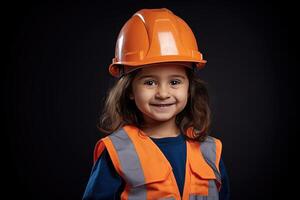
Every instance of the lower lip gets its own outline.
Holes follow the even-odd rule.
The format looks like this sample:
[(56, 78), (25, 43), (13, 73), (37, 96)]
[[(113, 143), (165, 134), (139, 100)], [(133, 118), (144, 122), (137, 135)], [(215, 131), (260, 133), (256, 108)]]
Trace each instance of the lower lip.
[(154, 110), (163, 111), (167, 111), (174, 105), (176, 104), (171, 104), (169, 105), (162, 106), (154, 105), (150, 105), (154, 108), (156, 109)]

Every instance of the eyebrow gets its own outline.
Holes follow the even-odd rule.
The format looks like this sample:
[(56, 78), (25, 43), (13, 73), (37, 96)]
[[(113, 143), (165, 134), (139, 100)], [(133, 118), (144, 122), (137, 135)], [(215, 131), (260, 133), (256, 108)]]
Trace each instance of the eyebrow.
[[(138, 80), (140, 80), (146, 78), (157, 78), (160, 76), (152, 75), (144, 75), (138, 78)], [(181, 75), (177, 75), (176, 74), (168, 76), (168, 78), (172, 78), (177, 77), (184, 79), (186, 79), (186, 77)]]

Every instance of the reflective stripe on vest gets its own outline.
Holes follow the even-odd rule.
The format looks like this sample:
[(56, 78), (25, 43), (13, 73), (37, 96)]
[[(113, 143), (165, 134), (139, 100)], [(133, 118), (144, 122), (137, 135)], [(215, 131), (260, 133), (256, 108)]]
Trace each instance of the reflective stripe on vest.
[(216, 142), (213, 137), (209, 136), (205, 139), (206, 140), (202, 142), (200, 146), (200, 149), (206, 161), (210, 166), (213, 170), (218, 181), (219, 182), (221, 182), (221, 175), (219, 171), (218, 165), (215, 164), (220, 162), (219, 161), (220, 158), (217, 158), (216, 153), (217, 147)]
[[(123, 177), (126, 182), (125, 188), (121, 196), (121, 199), (136, 199), (140, 200), (147, 199), (181, 199), (174, 175), (171, 166), (157, 146), (152, 141), (148, 136), (136, 136), (139, 134), (133, 126), (124, 126), (123, 128), (102, 139), (100, 143), (105, 145), (112, 160), (117, 172)], [(209, 138), (197, 146), (196, 143), (190, 144), (187, 141), (187, 148), (192, 149), (187, 151), (187, 162), (203, 162), (198, 165), (205, 168), (202, 170), (193, 170), (192, 166), (197, 167), (197, 163), (191, 163), (186, 166), (191, 166), (192, 171), (191, 172), (189, 167), (186, 167), (186, 177), (192, 177), (192, 179), (186, 179), (186, 181), (192, 180), (196, 180), (191, 187), (196, 187), (196, 191), (195, 193), (187, 182), (184, 186), (184, 194), (187, 193), (183, 199), (196, 200), (218, 200), (218, 190), (215, 179), (220, 179), (220, 175), (216, 164), (218, 165), (220, 155), (220, 145), (216, 145), (214, 137), (207, 137)], [(191, 150), (201, 152), (205, 161), (201, 161), (201, 156), (194, 159), (189, 158)], [(207, 187), (198, 191), (197, 192), (197, 184), (201, 187)], [(212, 171), (208, 175), (202, 173)], [(196, 147), (198, 150), (192, 150)], [(203, 191), (202, 195), (199, 191)], [(194, 173), (198, 174), (196, 177)], [(206, 161), (208, 165), (204, 163)]]
[(130, 139), (126, 133), (123, 129), (122, 129), (117, 132), (109, 136), (117, 152), (120, 162), (121, 168), (124, 173), (124, 177), (127, 182), (132, 186), (134, 186), (128, 195), (128, 199), (142, 199), (140, 200), (146, 199), (146, 193), (145, 180), (143, 170), (139, 159), (134, 146)]

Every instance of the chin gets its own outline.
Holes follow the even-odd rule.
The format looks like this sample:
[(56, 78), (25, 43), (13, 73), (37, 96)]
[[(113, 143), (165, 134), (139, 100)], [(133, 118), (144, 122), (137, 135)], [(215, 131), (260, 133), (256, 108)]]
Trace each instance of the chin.
[(147, 116), (150, 118), (155, 121), (162, 122), (168, 121), (174, 118), (176, 116), (172, 115), (165, 115), (165, 117), (162, 113), (160, 116), (155, 115)]

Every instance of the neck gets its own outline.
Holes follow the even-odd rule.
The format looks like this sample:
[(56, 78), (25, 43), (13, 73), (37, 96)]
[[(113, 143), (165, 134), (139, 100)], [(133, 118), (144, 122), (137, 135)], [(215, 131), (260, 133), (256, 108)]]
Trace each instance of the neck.
[(175, 123), (175, 117), (170, 120), (163, 122), (152, 121), (148, 121), (146, 124), (142, 129), (143, 132), (149, 136), (155, 138), (174, 137), (178, 136), (180, 134), (180, 130)]

